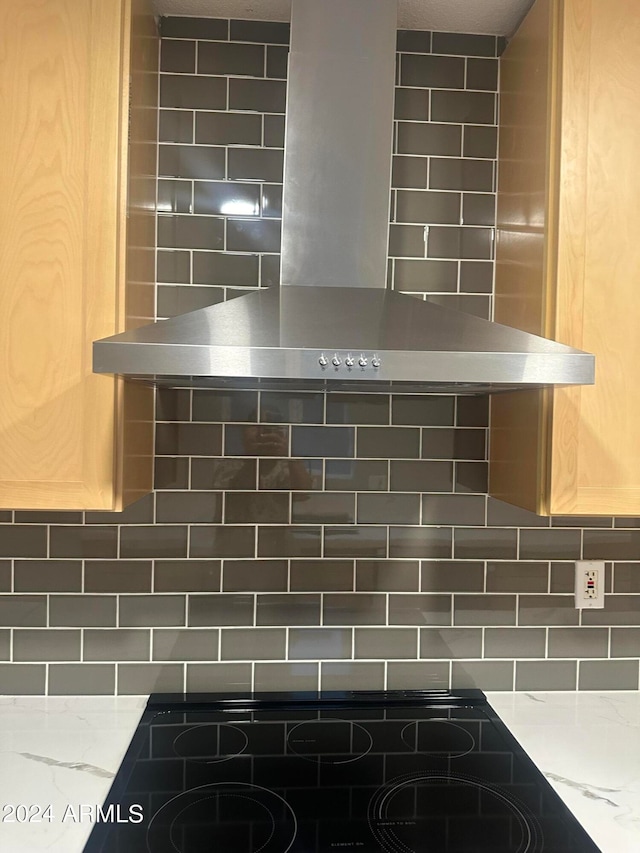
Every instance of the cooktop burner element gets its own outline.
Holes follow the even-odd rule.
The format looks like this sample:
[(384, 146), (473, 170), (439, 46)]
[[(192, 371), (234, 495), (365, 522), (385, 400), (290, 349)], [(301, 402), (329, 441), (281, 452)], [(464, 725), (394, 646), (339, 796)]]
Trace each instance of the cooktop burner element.
[(338, 853), (343, 850), (361, 853), (600, 853), (594, 844), (506, 729), (480, 691), (403, 691), (378, 693), (262, 694), (239, 696), (212, 694), (152, 696), (104, 806), (119, 804), (120, 815), (144, 813), (142, 822), (97, 823), (85, 848), (86, 853), (293, 853)]
[(404, 742), (412, 751), (428, 753), (434, 755), (456, 757), (465, 755), (473, 750), (475, 746), (475, 740), (472, 734), (461, 726), (446, 720), (433, 719), (424, 721), (413, 721), (404, 728), (401, 735)]
[(322, 763), (341, 764), (357, 761), (369, 752), (373, 745), (372, 737), (363, 726), (351, 721), (335, 719), (322, 719), (300, 723), (294, 726), (289, 732), (287, 739), (288, 750), (302, 758)]
[(247, 734), (235, 726), (219, 723), (213, 724), (201, 724), (188, 729), (178, 734), (173, 742), (173, 748), (175, 755), (181, 758), (209, 763), (229, 760), (243, 753), (247, 747), (248, 741)]
[(425, 850), (469, 851), (474, 850), (496, 853), (541, 853), (539, 828), (536, 819), (522, 803), (516, 802), (514, 796), (481, 780), (446, 772), (428, 771), (408, 775), (393, 781), (376, 792), (369, 804), (369, 821), (372, 832), (381, 845), (381, 849), (390, 853), (418, 853)]
[(296, 819), (290, 807), (282, 797), (264, 788), (244, 783), (227, 782), (201, 786), (177, 796), (161, 807), (151, 820), (147, 833), (146, 850), (173, 853), (210, 853), (214, 851), (241, 850), (251, 853), (288, 853), (296, 835)]

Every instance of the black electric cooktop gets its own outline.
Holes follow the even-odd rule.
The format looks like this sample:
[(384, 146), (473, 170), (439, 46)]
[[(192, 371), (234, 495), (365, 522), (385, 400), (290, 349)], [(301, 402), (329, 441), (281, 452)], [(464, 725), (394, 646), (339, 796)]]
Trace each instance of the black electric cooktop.
[(345, 692), (233, 695), (223, 694), (152, 695), (103, 808), (104, 821), (96, 823), (84, 853), (342, 853), (599, 853), (598, 849), (496, 715), (479, 690), (454, 691)]

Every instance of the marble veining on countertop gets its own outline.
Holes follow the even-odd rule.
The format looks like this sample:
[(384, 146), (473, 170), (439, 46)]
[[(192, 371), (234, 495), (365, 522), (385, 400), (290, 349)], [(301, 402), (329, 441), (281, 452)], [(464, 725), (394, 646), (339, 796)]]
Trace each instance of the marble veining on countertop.
[[(80, 853), (91, 830), (90, 809), (102, 804), (144, 708), (147, 697), (0, 697), (0, 850), (21, 853), (44, 851)], [(581, 693), (487, 693), (488, 700), (604, 853), (638, 853), (640, 849), (640, 692)], [(9, 806), (32, 806), (33, 817), (50, 805), (50, 820), (27, 820), (8, 822)]]

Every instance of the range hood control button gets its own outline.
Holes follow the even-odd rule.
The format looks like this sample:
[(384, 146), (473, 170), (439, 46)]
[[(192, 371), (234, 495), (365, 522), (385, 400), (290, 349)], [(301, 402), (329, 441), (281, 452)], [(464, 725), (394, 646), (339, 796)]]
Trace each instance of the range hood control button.
[(373, 355), (371, 363), (374, 368), (379, 368), (381, 364), (379, 357), (377, 355)]
[(332, 363), (335, 367), (339, 367), (342, 362), (338, 354), (334, 354), (333, 358), (332, 359)]
[(325, 367), (328, 363), (328, 361), (324, 353), (319, 357), (318, 362), (321, 367)]
[(349, 368), (353, 367), (354, 365), (354, 360), (353, 356), (350, 354), (346, 357), (345, 361), (345, 365)]
[(358, 362), (359, 366), (363, 367), (367, 367), (368, 360), (362, 353), (361, 355)]

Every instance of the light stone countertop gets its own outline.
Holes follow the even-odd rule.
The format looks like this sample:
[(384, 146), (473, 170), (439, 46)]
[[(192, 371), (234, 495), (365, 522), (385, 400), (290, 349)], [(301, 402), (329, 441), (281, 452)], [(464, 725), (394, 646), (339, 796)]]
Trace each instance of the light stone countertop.
[[(87, 818), (79, 820), (79, 806), (101, 806), (144, 708), (147, 697), (0, 697), (0, 850), (15, 853), (54, 851), (61, 853), (80, 853), (93, 825)], [(486, 697), (604, 853), (640, 853), (640, 692), (582, 693), (490, 693)], [(52, 821), (8, 823), (6, 804), (32, 805), (41, 809), (50, 804)]]

